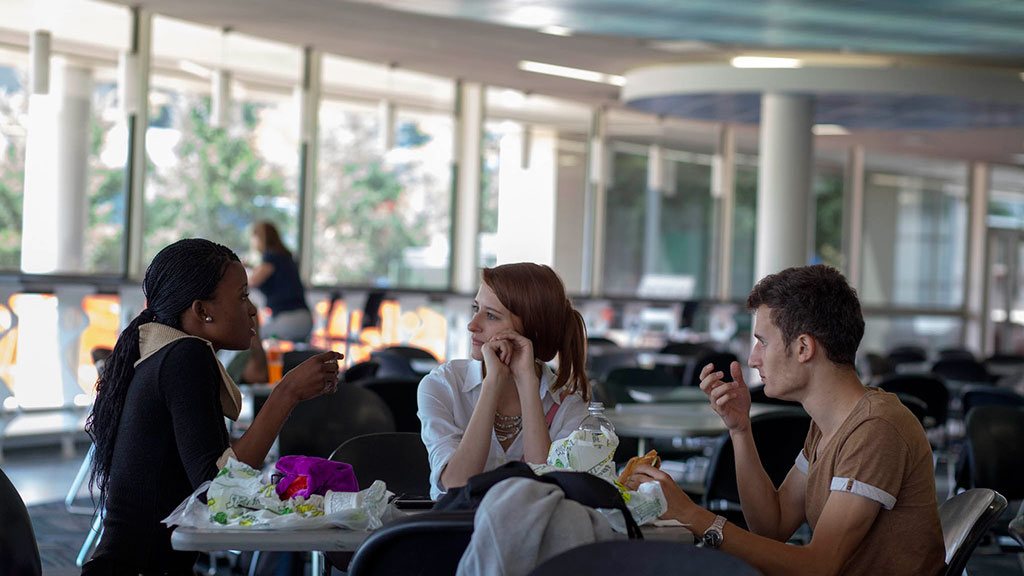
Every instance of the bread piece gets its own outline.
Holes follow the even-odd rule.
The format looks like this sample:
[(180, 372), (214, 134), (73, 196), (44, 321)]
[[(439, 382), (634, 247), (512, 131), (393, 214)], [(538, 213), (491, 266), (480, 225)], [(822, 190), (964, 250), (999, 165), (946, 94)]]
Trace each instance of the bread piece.
[(623, 471), (618, 478), (619, 483), (625, 484), (626, 480), (633, 474), (637, 465), (644, 464), (658, 468), (661, 462), (660, 458), (655, 450), (651, 450), (643, 456), (634, 456), (628, 461)]

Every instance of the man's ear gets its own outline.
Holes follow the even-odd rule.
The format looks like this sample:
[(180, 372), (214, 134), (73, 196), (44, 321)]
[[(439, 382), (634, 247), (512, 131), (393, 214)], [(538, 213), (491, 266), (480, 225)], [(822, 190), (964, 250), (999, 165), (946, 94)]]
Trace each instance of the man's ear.
[(798, 361), (803, 362), (807, 362), (814, 358), (817, 351), (817, 342), (813, 337), (808, 334), (800, 334), (796, 339), (795, 345), (797, 354)]

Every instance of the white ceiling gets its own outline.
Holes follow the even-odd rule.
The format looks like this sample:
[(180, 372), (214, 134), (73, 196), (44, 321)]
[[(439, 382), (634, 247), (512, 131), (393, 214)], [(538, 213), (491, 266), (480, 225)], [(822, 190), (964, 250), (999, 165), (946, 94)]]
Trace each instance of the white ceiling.
[[(519, 60), (532, 60), (616, 74), (644, 65), (713, 59), (721, 61), (735, 50), (735, 46), (724, 48), (682, 37), (664, 38), (670, 51), (654, 47), (667, 45), (647, 38), (582, 34), (560, 37), (525, 28), (502, 25), (500, 17), (469, 20), (394, 9), (407, 7), (409, 3), (391, 2), (392, 9), (373, 3), (345, 0), (111, 0), (124, 6), (138, 5), (164, 15), (300, 46), (310, 46), (329, 53), (452, 78), (458, 78), (595, 105), (621, 106), (618, 87), (519, 71)], [(1024, 150), (1024, 129), (998, 128), (982, 130), (908, 133), (866, 132), (843, 136), (818, 137), (819, 147), (824, 154), (856, 143), (904, 154), (918, 154), (1020, 164)], [(544, 6), (537, 2), (513, 2), (509, 0), (477, 0), (473, 2), (454, 2), (428, 3), (435, 14), (454, 13), (470, 5), (477, 14), (491, 6), (507, 11), (513, 5)], [(650, 127), (635, 129), (635, 140), (682, 140), (673, 133), (702, 125), (694, 122), (675, 122), (673, 127), (652, 136)], [(567, 16), (576, 20), (575, 29), (585, 28), (587, 3), (571, 2), (575, 11)], [(740, 144), (756, 144), (756, 130), (743, 129)], [(1006, 65), (1004, 53), (1001, 59), (976, 60), (979, 65)], [(948, 60), (961, 65), (972, 62), (963, 53)], [(624, 10), (630, 10), (630, 2), (623, 0), (617, 4)]]

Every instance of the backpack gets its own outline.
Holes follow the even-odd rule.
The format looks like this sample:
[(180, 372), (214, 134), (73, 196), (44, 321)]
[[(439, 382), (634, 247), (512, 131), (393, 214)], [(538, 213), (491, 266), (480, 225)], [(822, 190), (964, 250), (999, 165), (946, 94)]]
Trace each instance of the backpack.
[(528, 464), (521, 462), (510, 462), (496, 469), (476, 475), (470, 478), (465, 486), (450, 489), (436, 504), (433, 510), (476, 510), (490, 488), (503, 480), (514, 477), (522, 477), (556, 485), (564, 492), (566, 498), (592, 508), (616, 509), (621, 511), (625, 521), (629, 538), (634, 539), (643, 539), (642, 535), (620, 492), (615, 486), (596, 476), (585, 472), (553, 472), (541, 475), (535, 474)]

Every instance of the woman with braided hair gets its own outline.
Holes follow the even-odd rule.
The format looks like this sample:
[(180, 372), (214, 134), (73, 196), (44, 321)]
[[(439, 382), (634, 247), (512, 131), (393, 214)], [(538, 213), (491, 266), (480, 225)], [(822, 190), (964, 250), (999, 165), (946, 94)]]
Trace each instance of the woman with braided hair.
[(86, 427), (96, 447), (91, 484), (100, 487), (100, 509), (105, 510), (103, 536), (94, 557), (83, 569), (83, 574), (191, 574), (197, 554), (172, 551), (169, 530), (160, 521), (232, 457), (259, 469), (286, 418), (297, 403), (336, 390), (339, 353), (329, 352), (312, 357), (288, 373), (275, 388), (244, 436), (231, 443), (223, 417), (238, 418), (241, 395), (214, 355), (217, 349), (247, 349), (254, 335), (256, 309), (249, 300), (246, 271), (232, 250), (204, 239), (184, 239), (161, 249), (146, 271), (143, 287), (148, 307), (123, 330), (97, 382), (97, 397)]
[[(563, 283), (550, 267), (529, 263), (515, 263), (484, 269), (468, 327), (472, 340), (472, 359), (449, 361), (423, 378), (418, 390), (418, 412), (431, 466), (431, 497), (436, 499), (450, 488), (464, 485), (469, 477), (498, 467), (508, 461), (546, 462), (550, 444), (574, 431), (586, 416), (590, 391), (585, 372), (586, 332), (583, 320), (567, 298)], [(547, 365), (557, 354), (559, 367), (557, 375)]]

